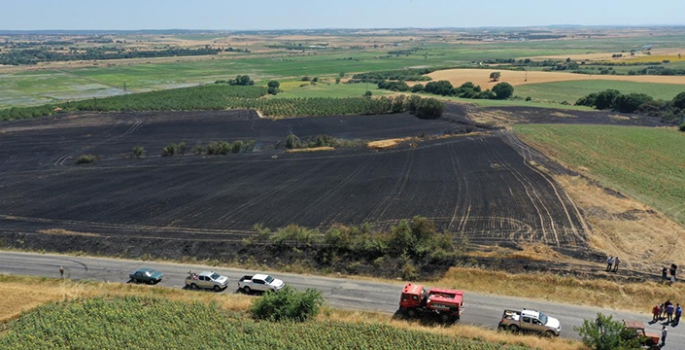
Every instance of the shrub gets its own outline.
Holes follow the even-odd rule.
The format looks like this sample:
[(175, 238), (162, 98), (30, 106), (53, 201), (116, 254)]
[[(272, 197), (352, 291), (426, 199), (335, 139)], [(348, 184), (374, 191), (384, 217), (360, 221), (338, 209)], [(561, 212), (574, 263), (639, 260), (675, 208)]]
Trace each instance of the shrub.
[(672, 105), (677, 108), (680, 109), (685, 109), (685, 92), (681, 92), (683, 93), (679, 93), (672, 101)]
[(532, 99), (529, 95), (528, 97), (526, 97), (525, 101), (532, 101)]
[(601, 110), (605, 109), (612, 108), (614, 99), (619, 95), (620, 95), (620, 91), (611, 89), (608, 89), (597, 94), (594, 105), (596, 108)]
[(132, 149), (132, 153), (135, 158), (138, 159), (143, 156), (144, 152), (145, 154), (145, 149), (141, 146), (136, 146)]
[(430, 98), (428, 99), (421, 99), (416, 108), (415, 114), (418, 118), (423, 119), (437, 119), (441, 117), (445, 109), (445, 104), (437, 99)]
[(185, 142), (182, 142), (178, 144), (178, 154), (183, 155), (185, 154), (186, 150), (187, 147)]
[(84, 155), (82, 155), (77, 158), (76, 160), (76, 164), (83, 164), (92, 163), (98, 160), (98, 159), (96, 156), (88, 154)]
[(584, 320), (583, 325), (579, 327), (574, 327), (581, 337), (584, 344), (589, 348), (595, 350), (622, 350), (637, 349), (641, 348), (635, 331), (627, 329), (622, 321), (613, 320), (613, 316), (608, 316), (598, 313), (596, 320), (592, 321), (588, 320)]
[(679, 129), (681, 132), (685, 132), (685, 122), (684, 122), (680, 124)]
[(413, 86), (411, 90), (414, 93), (418, 93), (424, 91), (424, 85), (422, 84), (417, 84)]
[(507, 99), (512, 96), (514, 92), (514, 88), (511, 84), (504, 82), (495, 85), (492, 89), (496, 96), (496, 99), (502, 100)]
[(299, 292), (288, 286), (276, 293), (269, 291), (265, 293), (263, 297), (253, 302), (250, 308), (250, 311), (254, 318), (276, 322), (283, 320), (297, 321), (302, 322), (314, 317), (318, 314), (323, 303), (323, 299), (320, 291), (309, 288), (303, 292)]
[(364, 93), (364, 97), (368, 97), (369, 98), (373, 96), (371, 95), (373, 95), (371, 91), (367, 91)]
[(176, 143), (172, 143), (163, 148), (162, 152), (162, 156), (166, 157), (169, 156), (174, 156), (178, 151), (178, 145), (174, 144)]
[(645, 103), (654, 100), (651, 96), (641, 93), (631, 93), (629, 94), (623, 94), (616, 96), (612, 104), (614, 109), (620, 112), (627, 113), (632, 113), (638, 110)]

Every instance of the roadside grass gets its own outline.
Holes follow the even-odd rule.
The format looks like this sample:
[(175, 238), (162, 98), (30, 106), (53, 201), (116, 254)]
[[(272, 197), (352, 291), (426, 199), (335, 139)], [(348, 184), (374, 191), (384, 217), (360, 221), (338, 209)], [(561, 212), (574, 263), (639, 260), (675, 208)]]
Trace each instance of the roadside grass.
[(680, 300), (685, 293), (685, 284), (679, 283), (672, 285), (664, 283), (651, 282), (633, 283), (622, 283), (600, 279), (588, 280), (581, 280), (571, 277), (566, 277), (545, 273), (534, 273), (514, 274), (498, 271), (491, 271), (475, 268), (451, 268), (440, 280), (426, 283), (446, 288), (462, 289), (467, 291), (527, 298), (573, 304), (634, 311), (649, 314), (652, 306), (668, 300)]
[[(177, 326), (191, 318), (193, 323), (185, 325), (180, 329), (194, 329), (198, 323), (221, 323), (225, 328), (222, 333), (243, 334), (246, 328), (279, 333), (294, 331), (299, 335), (292, 338), (278, 336), (278, 341), (290, 342), (291, 346), (305, 348), (309, 345), (298, 343), (318, 336), (306, 334), (328, 333), (335, 329), (332, 335), (327, 335), (330, 349), (345, 343), (349, 345), (422, 341), (439, 347), (446, 345), (466, 346), (470, 349), (556, 349), (565, 350), (582, 349), (582, 345), (576, 341), (565, 339), (551, 339), (528, 335), (518, 335), (486, 329), (481, 327), (457, 324), (449, 327), (433, 327), (394, 318), (387, 314), (369, 312), (341, 310), (325, 307), (315, 320), (304, 323), (285, 323), (256, 322), (249, 318), (247, 311), (254, 298), (238, 294), (192, 292), (161, 287), (73, 281), (33, 277), (0, 275), (1, 294), (0, 303), (0, 323), (20, 319), (29, 321), (38, 314), (33, 309), (40, 308), (40, 326), (33, 331), (45, 330), (47, 334), (32, 333), (32, 337), (26, 338), (14, 330), (21, 330), (22, 323), (8, 323), (0, 341), (11, 347), (19, 341), (36, 341), (45, 345), (65, 335), (71, 336), (73, 341), (88, 343), (91, 337), (100, 337), (99, 341), (118, 341), (112, 335), (122, 331), (131, 325), (129, 320), (151, 333)], [(108, 317), (84, 317), (81, 308), (86, 305), (89, 312)], [(149, 339), (145, 346), (164, 346), (155, 340), (162, 336)], [(243, 332), (231, 332), (230, 324), (239, 324)], [(183, 337), (194, 336), (195, 332), (189, 332), (176, 335)], [(170, 314), (184, 309), (182, 318)], [(97, 329), (107, 328), (108, 332), (103, 336)], [(63, 326), (66, 319), (69, 325), (81, 325), (75, 328)], [(304, 334), (299, 331), (300, 327), (308, 328)], [(82, 332), (88, 333), (88, 337), (78, 336)], [(134, 319), (145, 315), (138, 323)], [(204, 310), (195, 316), (195, 310)], [(312, 330), (323, 327), (318, 332)], [(55, 302), (61, 304), (46, 305)]]
[(535, 101), (542, 101), (561, 102), (566, 101), (572, 104), (580, 98), (593, 92), (597, 92), (609, 89), (613, 89), (618, 90), (625, 94), (632, 93), (644, 93), (651, 96), (655, 99), (671, 100), (678, 94), (685, 91), (685, 85), (629, 82), (623, 81), (597, 80), (585, 80), (583, 81), (571, 81), (521, 85), (515, 87), (515, 95), (519, 96), (523, 98), (530, 97)]
[(680, 224), (685, 224), (685, 151), (685, 135), (672, 128), (658, 128), (582, 125), (516, 125), (513, 129), (517, 136), (533, 147), (545, 153), (565, 166), (597, 179), (603, 186), (615, 189), (657, 210)]

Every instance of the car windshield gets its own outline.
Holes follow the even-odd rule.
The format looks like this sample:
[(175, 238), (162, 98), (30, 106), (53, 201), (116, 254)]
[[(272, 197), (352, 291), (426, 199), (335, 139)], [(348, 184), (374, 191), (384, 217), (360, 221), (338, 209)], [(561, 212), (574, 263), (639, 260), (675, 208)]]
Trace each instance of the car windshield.
[(221, 277), (218, 273), (214, 273), (210, 276), (212, 280), (216, 280), (220, 278)]
[(539, 315), (539, 320), (543, 323), (541, 324), (546, 325), (548, 321), (548, 317), (545, 314), (541, 313)]
[(268, 275), (265, 279), (266, 282), (270, 284), (274, 279), (273, 277), (269, 276)]

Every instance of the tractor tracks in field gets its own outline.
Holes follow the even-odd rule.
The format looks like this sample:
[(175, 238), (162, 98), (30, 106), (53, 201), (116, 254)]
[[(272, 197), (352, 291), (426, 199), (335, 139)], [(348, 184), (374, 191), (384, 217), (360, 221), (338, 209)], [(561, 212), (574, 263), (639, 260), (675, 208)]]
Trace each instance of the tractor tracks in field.
[(124, 133), (107, 138), (104, 139), (92, 144), (77, 149), (63, 155), (53, 162), (53, 166), (65, 166), (65, 162), (71, 157), (75, 156), (75, 155), (94, 148), (108, 143), (125, 137), (133, 133), (143, 124), (143, 120), (139, 118), (135, 118), (134, 124), (128, 129)]

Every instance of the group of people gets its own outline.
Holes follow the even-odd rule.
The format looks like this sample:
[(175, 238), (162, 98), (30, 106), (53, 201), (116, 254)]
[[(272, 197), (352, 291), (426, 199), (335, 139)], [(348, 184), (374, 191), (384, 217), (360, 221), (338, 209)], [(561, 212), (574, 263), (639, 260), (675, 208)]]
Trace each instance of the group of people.
[(671, 264), (670, 268), (664, 267), (663, 266), (662, 273), (662, 280), (667, 281), (674, 282), (676, 281), (677, 265), (675, 264)]
[(659, 305), (655, 305), (652, 310), (653, 316), (653, 322), (657, 322), (665, 319), (666, 321), (674, 326), (678, 325), (683, 311), (679, 303), (674, 305), (669, 299), (667, 301)]
[(617, 272), (621, 261), (618, 256), (614, 257), (609, 257), (607, 260), (607, 266), (606, 271), (609, 272)]

